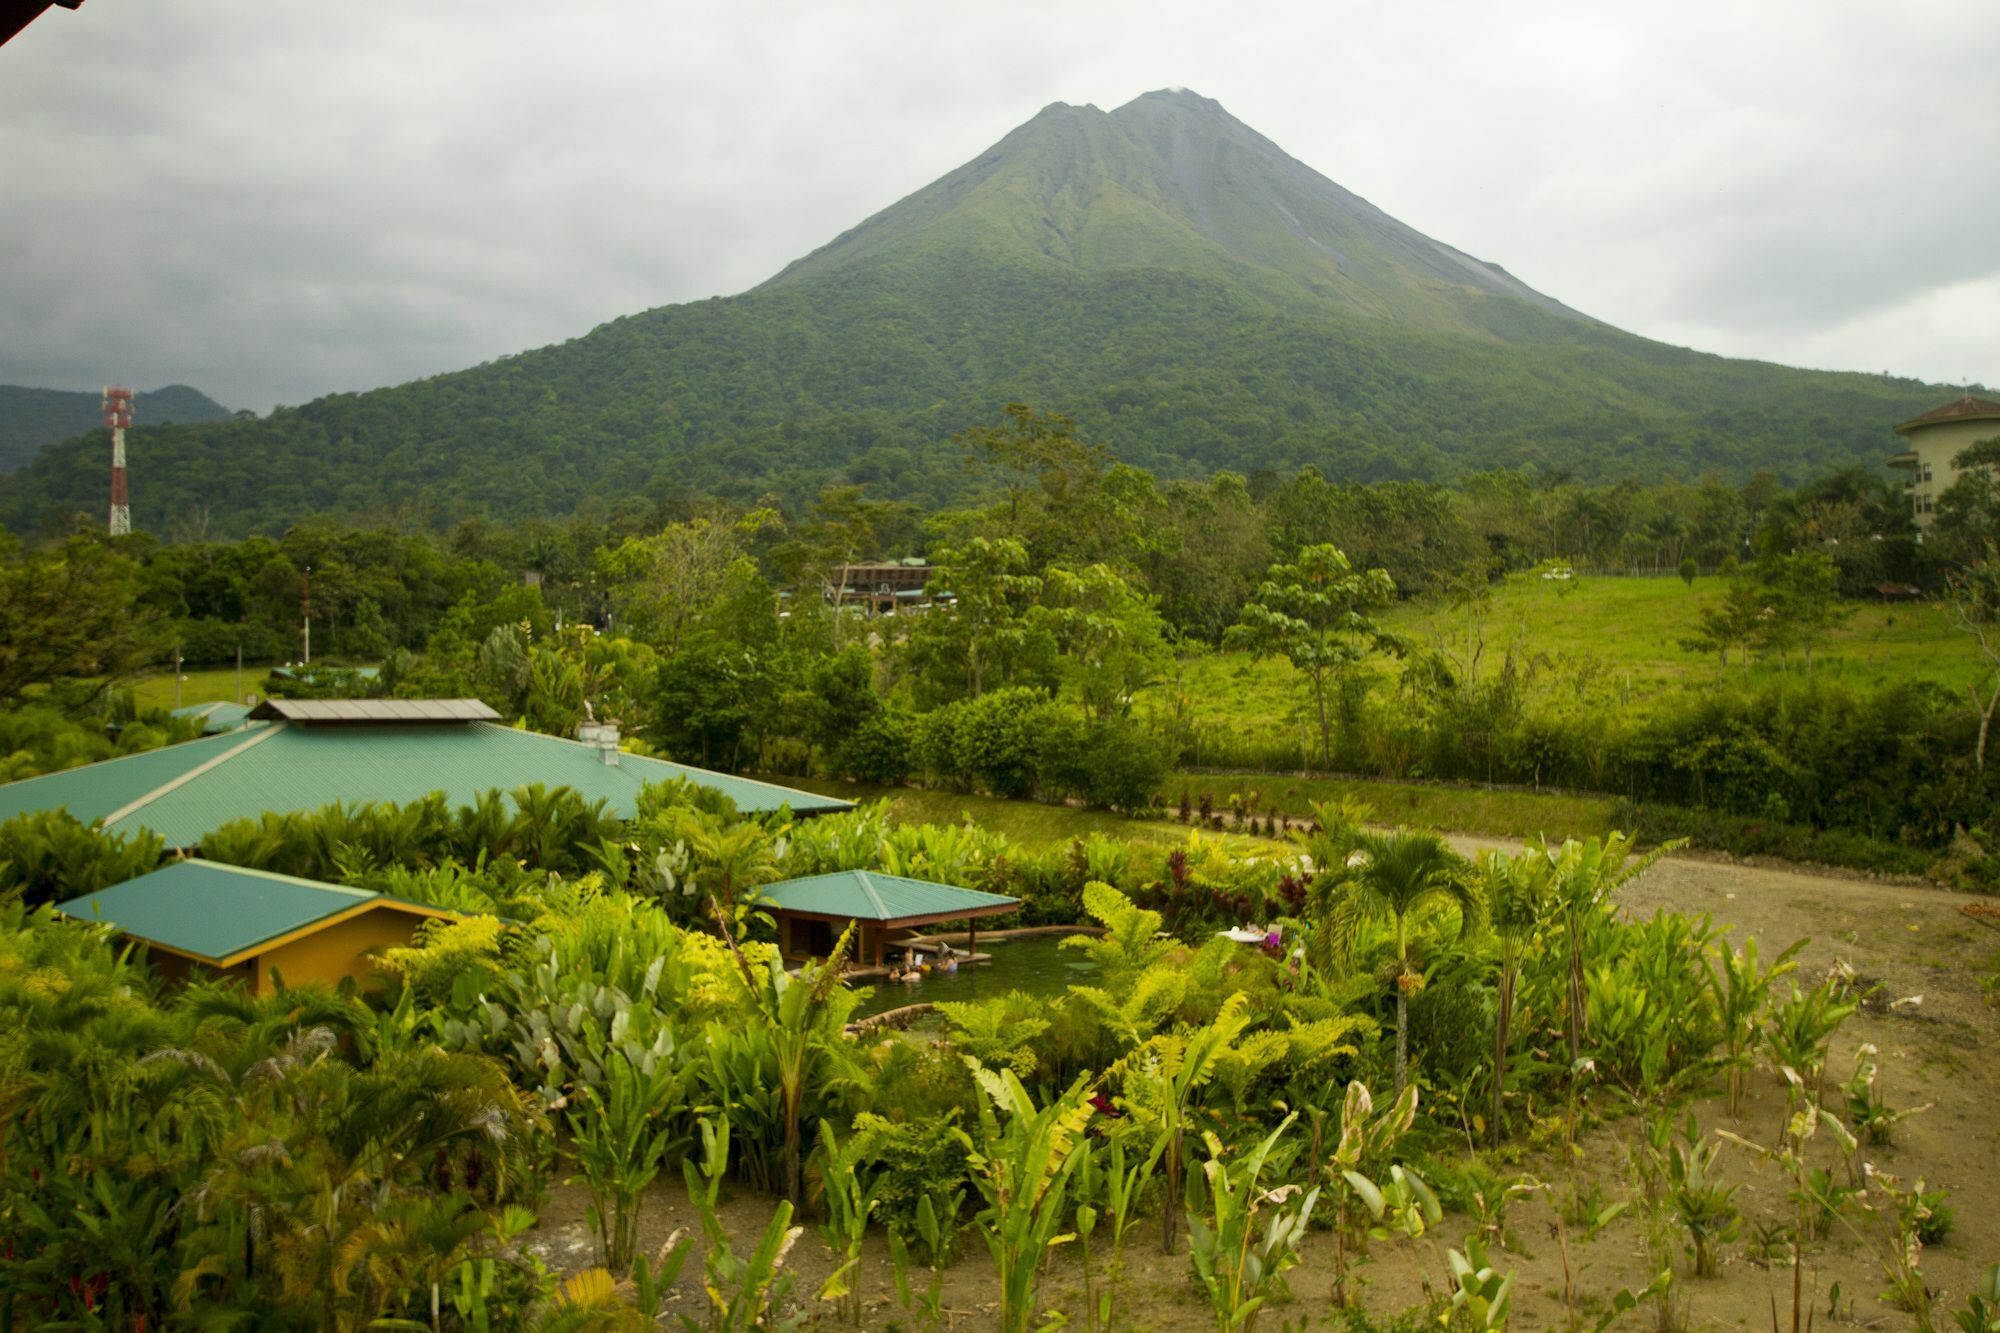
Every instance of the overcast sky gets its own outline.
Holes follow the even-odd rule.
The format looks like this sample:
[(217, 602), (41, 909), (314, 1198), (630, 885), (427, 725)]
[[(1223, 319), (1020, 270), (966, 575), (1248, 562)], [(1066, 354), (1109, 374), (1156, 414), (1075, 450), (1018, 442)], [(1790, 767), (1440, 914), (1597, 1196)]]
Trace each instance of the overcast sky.
[(1184, 85), (1213, 98), (1303, 161), (1420, 230), (1508, 269), (1543, 292), (1629, 331), (1706, 350), (1804, 365), (2000, 383), (2000, 10), (1994, 0), (1687, 0), (1671, 5), (1431, 3), (882, 3), (665, 3), (661, 0), (345, 0), (87, 0), (77, 13), (53, 8), (0, 51), (0, 382), (61, 387), (191, 383), (232, 407), (267, 408), (420, 377), (581, 334), (621, 313), (740, 290), (979, 152), (1052, 100), (1113, 107), (1150, 88)]

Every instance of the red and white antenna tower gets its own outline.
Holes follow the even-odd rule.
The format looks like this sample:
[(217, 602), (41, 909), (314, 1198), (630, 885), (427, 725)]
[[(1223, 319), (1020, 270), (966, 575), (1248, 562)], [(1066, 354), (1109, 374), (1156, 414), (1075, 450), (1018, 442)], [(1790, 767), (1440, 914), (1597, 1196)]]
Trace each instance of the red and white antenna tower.
[(113, 536), (126, 535), (131, 531), (125, 449), (125, 431), (132, 425), (132, 408), (133, 390), (124, 387), (108, 386), (103, 389), (103, 422), (112, 433), (112, 464), (110, 488), (109, 533)]

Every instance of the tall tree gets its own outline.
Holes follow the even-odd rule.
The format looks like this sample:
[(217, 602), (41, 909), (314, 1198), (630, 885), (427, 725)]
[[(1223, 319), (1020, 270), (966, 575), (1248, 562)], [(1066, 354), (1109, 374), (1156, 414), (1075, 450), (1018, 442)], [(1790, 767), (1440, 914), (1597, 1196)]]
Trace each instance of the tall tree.
[(76, 687), (84, 697), (67, 701), (83, 704), (155, 660), (158, 650), (157, 617), (136, 607), (139, 589), (135, 564), (100, 538), (79, 536), (54, 549), (24, 555), (14, 539), (0, 531), (0, 704), (13, 705), (27, 691), (63, 683)]
[(1274, 564), (1241, 613), (1241, 622), (1225, 635), (1225, 645), (1243, 648), (1262, 656), (1282, 655), (1308, 678), (1317, 712), (1322, 765), (1332, 763), (1331, 728), (1327, 706), (1329, 688), (1338, 684), (1342, 675), (1375, 651), (1388, 650), (1395, 645), (1370, 614), (1392, 603), (1397, 589), (1384, 569), (1356, 572), (1343, 552), (1330, 544), (1304, 547), (1293, 564)]

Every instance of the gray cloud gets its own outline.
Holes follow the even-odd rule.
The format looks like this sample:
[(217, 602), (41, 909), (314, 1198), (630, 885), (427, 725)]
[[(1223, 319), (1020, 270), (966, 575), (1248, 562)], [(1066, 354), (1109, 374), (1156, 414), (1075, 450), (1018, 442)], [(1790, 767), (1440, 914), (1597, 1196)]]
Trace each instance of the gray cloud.
[(901, 0), (736, 4), (436, 0), (428, 5), (274, 5), (265, 0), (91, 0), (40, 19), (0, 53), (0, 381), (63, 386), (192, 382), (232, 405), (258, 408), (428, 375), (580, 334), (601, 321), (659, 304), (737, 291), (970, 157), (1053, 99), (1113, 106), (1150, 87), (1185, 84), (1213, 97), (1306, 162), (1422, 230), (1509, 269), (1553, 296), (1632, 331), (1716, 351), (1809, 365), (2000, 381), (1999, 100), (1989, 89), (2000, 42), (2000, 8), (1980, 0), (1617, 8), (1571, 0), (1528, 6), (1031, 2), (970, 12)]

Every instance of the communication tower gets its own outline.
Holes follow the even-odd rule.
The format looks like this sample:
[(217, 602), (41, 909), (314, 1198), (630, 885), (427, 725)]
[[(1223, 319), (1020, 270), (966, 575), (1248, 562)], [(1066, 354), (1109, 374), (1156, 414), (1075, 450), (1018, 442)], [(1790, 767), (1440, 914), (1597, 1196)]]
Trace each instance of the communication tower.
[(104, 424), (111, 431), (112, 447), (112, 463), (110, 488), (109, 533), (113, 536), (127, 535), (131, 532), (125, 447), (125, 432), (132, 424), (132, 389), (118, 386), (106, 386), (103, 391), (102, 407)]

